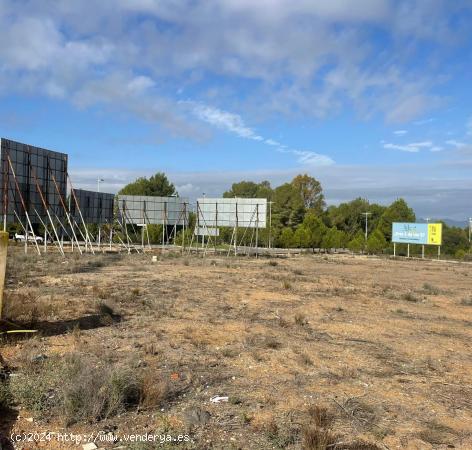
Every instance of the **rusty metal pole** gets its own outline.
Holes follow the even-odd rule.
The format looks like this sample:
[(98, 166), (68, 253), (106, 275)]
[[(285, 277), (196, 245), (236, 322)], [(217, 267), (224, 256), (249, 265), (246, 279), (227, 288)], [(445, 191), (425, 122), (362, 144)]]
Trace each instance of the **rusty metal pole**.
[(3, 310), (3, 296), (5, 279), (6, 269), (7, 256), (9, 233), (4, 231), (0, 231), (0, 319), (2, 318)]

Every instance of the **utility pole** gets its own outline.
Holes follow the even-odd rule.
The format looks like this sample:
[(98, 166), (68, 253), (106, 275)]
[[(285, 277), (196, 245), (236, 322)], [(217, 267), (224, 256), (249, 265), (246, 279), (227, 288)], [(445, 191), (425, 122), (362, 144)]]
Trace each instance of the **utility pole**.
[(472, 218), (469, 218), (469, 244), (471, 243), (472, 231)]
[(368, 216), (372, 214), (373, 213), (368, 212), (364, 212), (360, 214), (365, 216), (365, 239), (367, 242), (368, 232)]
[(99, 177), (97, 179), (97, 192), (100, 192), (100, 182), (104, 182), (105, 180), (103, 178)]

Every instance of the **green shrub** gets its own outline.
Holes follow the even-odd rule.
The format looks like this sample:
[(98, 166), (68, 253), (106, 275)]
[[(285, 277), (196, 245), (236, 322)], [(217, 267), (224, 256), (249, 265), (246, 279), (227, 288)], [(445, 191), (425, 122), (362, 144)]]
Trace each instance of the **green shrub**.
[(377, 229), (372, 232), (368, 238), (367, 243), (367, 251), (370, 253), (380, 253), (387, 247), (387, 243), (385, 238), (381, 231)]
[(409, 292), (402, 295), (402, 299), (410, 302), (417, 303), (421, 301), (421, 299), (411, 292)]
[(98, 421), (122, 413), (126, 408), (139, 402), (141, 385), (136, 372), (128, 368), (118, 366), (112, 367), (100, 365), (95, 366), (92, 361), (85, 360), (77, 355), (70, 355), (66, 361), (66, 381), (59, 389), (59, 406), (67, 423), (71, 423), (83, 421)]
[(55, 399), (52, 393), (57, 384), (62, 381), (62, 377), (57, 373), (60, 368), (56, 365), (56, 361), (45, 360), (40, 362), (29, 365), (25, 371), (17, 374), (10, 379), (10, 388), (12, 396), (14, 402), (27, 409), (37, 417), (41, 417), (46, 416), (48, 412), (54, 404)]
[(430, 284), (431, 283), (424, 283), (423, 286), (423, 288), (426, 294), (432, 295), (436, 295), (440, 294), (440, 289), (435, 286)]

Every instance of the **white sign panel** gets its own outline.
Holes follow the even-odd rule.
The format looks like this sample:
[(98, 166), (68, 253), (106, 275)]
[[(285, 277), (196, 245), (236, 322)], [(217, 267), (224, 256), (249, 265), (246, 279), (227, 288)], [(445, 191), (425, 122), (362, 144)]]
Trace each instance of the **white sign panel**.
[(198, 227), (196, 227), (195, 230), (194, 234), (198, 236), (219, 236), (219, 228), (206, 228), (202, 226)]
[(164, 197), (119, 195), (117, 200), (120, 217), (125, 223), (134, 224), (154, 224), (177, 225), (182, 225), (188, 222), (188, 199), (179, 197)]
[(230, 227), (253, 228), (266, 228), (267, 203), (267, 199), (263, 198), (201, 198), (197, 200), (197, 219), (200, 226), (205, 227)]

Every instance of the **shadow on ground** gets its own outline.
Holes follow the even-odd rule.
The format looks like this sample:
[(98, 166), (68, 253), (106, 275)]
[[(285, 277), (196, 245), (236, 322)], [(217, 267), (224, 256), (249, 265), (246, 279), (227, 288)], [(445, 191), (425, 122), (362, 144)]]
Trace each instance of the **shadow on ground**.
[(5, 450), (15, 450), (12, 442), (10, 439), (13, 427), (18, 417), (18, 411), (11, 409), (0, 411), (1, 418), (0, 423), (0, 449)]
[(5, 336), (17, 338), (32, 336), (27, 332), (22, 333), (21, 330), (34, 330), (42, 336), (55, 336), (69, 333), (75, 329), (82, 330), (90, 330), (109, 326), (122, 321), (122, 317), (117, 314), (108, 314), (104, 315), (96, 314), (91, 314), (75, 319), (52, 321), (38, 321), (33, 323), (27, 322), (3, 323), (0, 332), (10, 332)]

